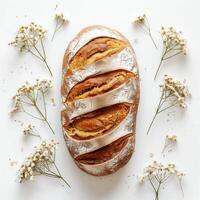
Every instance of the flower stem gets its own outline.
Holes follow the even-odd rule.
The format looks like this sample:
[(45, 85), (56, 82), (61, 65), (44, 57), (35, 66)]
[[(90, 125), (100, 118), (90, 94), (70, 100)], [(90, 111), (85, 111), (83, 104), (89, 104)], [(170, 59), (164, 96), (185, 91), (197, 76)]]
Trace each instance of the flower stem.
[(52, 36), (51, 40), (52, 42), (56, 34), (63, 25), (65, 23), (61, 23), (59, 27), (59, 25), (57, 21), (56, 26), (54, 30), (53, 36)]
[(51, 39), (51, 43), (52, 42), (54, 38), (57, 31), (56, 30), (55, 28), (53, 35)]
[(160, 60), (160, 62), (155, 75), (154, 78), (155, 81), (157, 77), (157, 76), (162, 64), (163, 60), (163, 55)]
[(148, 135), (153, 124), (156, 118), (156, 117), (159, 113), (161, 107), (163, 103), (163, 98), (164, 94), (162, 91), (162, 95), (161, 95), (159, 103), (153, 118), (147, 131), (147, 135)]
[[(46, 59), (46, 55), (45, 52), (43, 53), (44, 55), (41, 54), (41, 53), (35, 45), (33, 45), (34, 48), (43, 62), (44, 62), (47, 68), (50, 73), (51, 76), (53, 76), (52, 72), (49, 65), (48, 64)], [(43, 43), (41, 40), (41, 44), (43, 51), (46, 51), (44, 49)]]
[(58, 174), (58, 178), (60, 178), (70, 189), (71, 187), (68, 182), (64, 179), (60, 172), (60, 171), (57, 166), (54, 160), (53, 162), (54, 166)]
[(151, 122), (147, 131), (147, 135), (148, 135), (153, 124), (155, 120), (158, 113), (156, 111), (154, 115), (154, 116)]
[(50, 68), (50, 67), (47, 62), (45, 58), (43, 59), (46, 66), (51, 76), (53, 76), (53, 74)]
[(67, 181), (61, 176), (58, 177), (61, 179), (70, 189), (71, 187)]
[(152, 36), (151, 32), (149, 32), (150, 39), (151, 39), (156, 49), (158, 48), (155, 42), (155, 41)]
[(41, 111), (37, 105), (35, 101), (34, 104), (34, 105), (36, 109), (46, 123), (50, 129), (53, 134), (55, 135), (55, 133), (53, 129), (47, 119)]

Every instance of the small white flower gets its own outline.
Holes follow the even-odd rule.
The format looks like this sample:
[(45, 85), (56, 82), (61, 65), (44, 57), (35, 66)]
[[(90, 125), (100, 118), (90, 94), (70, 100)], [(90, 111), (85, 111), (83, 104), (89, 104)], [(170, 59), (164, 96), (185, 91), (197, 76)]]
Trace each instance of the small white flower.
[(161, 59), (154, 77), (154, 81), (155, 80), (161, 67), (163, 61), (165, 61), (174, 57), (180, 54), (186, 55), (187, 53), (187, 48), (185, 39), (182, 37), (182, 33), (177, 31), (176, 30), (175, 28), (171, 27), (162, 27), (160, 32), (162, 37), (163, 43), (163, 49)]
[[(159, 192), (161, 187), (162, 187), (162, 184), (166, 184), (169, 178), (173, 176), (178, 177), (181, 185), (181, 182), (182, 178), (185, 174), (183, 172), (179, 172), (176, 167), (174, 163), (164, 164), (163, 163), (156, 161), (153, 162), (146, 167), (144, 169), (143, 175), (140, 177), (139, 182), (141, 183), (145, 183), (143, 182), (148, 181), (153, 188), (154, 190), (152, 191), (155, 191), (156, 199), (158, 199)], [(182, 187), (181, 188), (182, 190)]]
[(141, 24), (143, 24), (145, 21), (146, 16), (144, 13), (143, 15), (137, 16), (134, 21), (134, 23)]
[(54, 17), (56, 24), (53, 35), (51, 39), (52, 42), (57, 32), (65, 25), (69, 23), (69, 20), (65, 17), (63, 13), (56, 13)]

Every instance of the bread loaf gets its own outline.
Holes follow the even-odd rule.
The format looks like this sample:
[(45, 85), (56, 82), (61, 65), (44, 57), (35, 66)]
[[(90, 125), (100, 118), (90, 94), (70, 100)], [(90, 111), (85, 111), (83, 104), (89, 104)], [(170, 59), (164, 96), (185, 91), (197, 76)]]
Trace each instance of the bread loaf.
[(130, 44), (125, 37), (118, 32), (109, 28), (102, 26), (92, 26), (84, 29), (71, 41), (64, 55), (62, 74), (62, 78), (61, 91), (63, 107), (61, 113), (61, 117), (64, 136), (69, 151), (78, 167), (91, 175), (100, 176), (111, 174), (126, 164), (129, 160), (134, 150), (135, 141), (136, 118), (139, 99), (139, 77), (135, 54)]

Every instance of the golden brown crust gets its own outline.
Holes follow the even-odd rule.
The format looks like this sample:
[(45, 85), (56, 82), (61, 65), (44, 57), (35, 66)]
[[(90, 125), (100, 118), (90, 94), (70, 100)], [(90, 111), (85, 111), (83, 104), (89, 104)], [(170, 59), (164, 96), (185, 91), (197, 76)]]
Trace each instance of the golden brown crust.
[(75, 100), (82, 99), (94, 96), (99, 95), (114, 89), (118, 87), (129, 80), (132, 76), (133, 78), (133, 73), (125, 70), (115, 70), (117, 71), (113, 71), (98, 75), (94, 76), (95, 77), (90, 77), (81, 82), (80, 82), (73, 87), (70, 91), (67, 97), (67, 102), (70, 102)]
[(101, 148), (92, 152), (80, 155), (81, 156), (76, 157), (76, 161), (80, 162), (80, 163), (92, 165), (93, 164), (99, 164), (107, 161), (115, 157), (122, 149), (127, 143), (130, 136), (134, 135), (133, 134), (129, 134), (123, 137), (122, 137), (108, 145)]
[[(115, 163), (116, 164), (111, 167), (105, 167), (105, 169), (96, 173), (92, 171), (87, 170), (87, 168), (83, 167), (83, 165), (79, 162), (75, 160), (76, 163), (78, 167), (87, 173), (91, 175), (98, 176), (103, 176), (111, 174), (117, 171), (125, 165), (127, 164), (131, 157), (134, 151), (134, 145), (132, 147), (127, 150), (129, 151), (127, 151), (125, 156), (124, 156)], [(129, 137), (129, 142), (133, 144), (135, 143), (135, 133), (134, 135)]]
[(122, 120), (126, 117), (130, 109), (130, 105), (127, 103), (119, 103), (121, 104), (117, 104), (99, 109), (89, 113), (80, 116), (74, 119), (71, 123), (67, 125), (63, 125), (64, 129), (67, 130), (68, 135), (78, 140), (89, 139), (100, 136), (105, 134), (109, 131), (118, 126)]
[(91, 64), (104, 58), (112, 55), (120, 51), (126, 47), (127, 45), (127, 43), (121, 40), (113, 38), (107, 37), (98, 37), (100, 38), (96, 38), (90, 41), (85, 45), (78, 51), (70, 62), (67, 74), (71, 73), (73, 71), (79, 70), (84, 68), (87, 65)]
[[(73, 144), (72, 147), (71, 140), (72, 142), (71, 136), (65, 133), (66, 128), (69, 124), (69, 119), (66, 112), (62, 113), (62, 120), (65, 125), (63, 126), (65, 138), (67, 142), (67, 145), (71, 154), (74, 158), (77, 165), (84, 171), (92, 175), (99, 176), (107, 175), (112, 173), (116, 171), (120, 168), (124, 166), (129, 160), (134, 150), (135, 135), (127, 137), (128, 142), (123, 141), (121, 145), (122, 146), (121, 153), (116, 148), (114, 152), (117, 152), (115, 158), (109, 160), (109, 157), (113, 152), (111, 148), (106, 152), (106, 150), (103, 154), (105, 153), (105, 157), (102, 158), (103, 162), (97, 157), (102, 155), (100, 153), (94, 152), (92, 155), (95, 160), (93, 164), (91, 160), (88, 163), (89, 165), (86, 164), (89, 159), (88, 155), (82, 159), (83, 163), (79, 160), (76, 160), (77, 156), (77, 146)], [(117, 38), (124, 41), (128, 47), (132, 49), (130, 44), (125, 37), (118, 32), (109, 28), (101, 26), (91, 26), (82, 30), (75, 38), (70, 44), (68, 49), (66, 50), (63, 62), (63, 78), (64, 76), (63, 83), (61, 89), (62, 95), (66, 97), (69, 91), (67, 85), (65, 87), (65, 81), (68, 75), (72, 75), (74, 73), (70, 70), (67, 70), (72, 62), (74, 54), (73, 48), (77, 43), (83, 34), (90, 33), (93, 29), (97, 29), (101, 30), (101, 28), (107, 29), (111, 32), (115, 33)], [(136, 115), (138, 106), (139, 96), (139, 84), (136, 76), (136, 82), (135, 86), (136, 90), (136, 94), (134, 97), (134, 104), (133, 118), (134, 120)], [(135, 133), (135, 121), (133, 121), (133, 133)], [(96, 164), (95, 163), (100, 163), (96, 165), (98, 166), (100, 165), (101, 170), (97, 170), (100, 168), (95, 168)], [(96, 140), (95, 136), (92, 141), (98, 141), (99, 138)], [(78, 92), (71, 98), (73, 99), (78, 94)], [(100, 93), (103, 93), (107, 91), (101, 90)], [(88, 166), (94, 166), (94, 168), (88, 168)], [(90, 57), (93, 53), (97, 54), (91, 51)], [(80, 137), (78, 142), (82, 142)], [(133, 50), (133, 58), (135, 56)], [(84, 88), (80, 88), (79, 87), (80, 91)], [(99, 61), (98, 59), (93, 62)], [(99, 38), (105, 38), (104, 36)], [(75, 118), (79, 120), (79, 117)], [(91, 139), (89, 137), (85, 139)], [(93, 38), (90, 42), (94, 40)], [(109, 54), (105, 56), (106, 58)], [(75, 55), (77, 55), (77, 51)], [(78, 143), (77, 141), (77, 145), (79, 145)], [(78, 155), (82, 155), (81, 153)], [(85, 167), (84, 163), (85, 161)]]

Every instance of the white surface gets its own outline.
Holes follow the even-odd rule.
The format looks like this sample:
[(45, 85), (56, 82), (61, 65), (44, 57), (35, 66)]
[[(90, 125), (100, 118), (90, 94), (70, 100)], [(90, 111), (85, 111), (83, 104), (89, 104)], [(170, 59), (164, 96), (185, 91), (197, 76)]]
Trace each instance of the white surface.
[[(136, 1), (130, 0), (117, 1), (113, 0), (103, 0), (99, 1), (89, 0), (78, 1), (74, 0), (61, 0), (42, 0), (27, 1), (1, 0), (0, 15), (1, 32), (0, 37), (0, 105), (1, 109), (0, 120), (1, 139), (0, 144), (0, 188), (1, 199), (12, 200), (31, 200), (40, 199), (47, 200), (59, 199), (82, 200), (112, 200), (121, 199), (125, 200), (154, 199), (152, 190), (148, 184), (143, 187), (138, 186), (137, 177), (145, 166), (151, 159), (148, 154), (153, 153), (155, 158), (167, 162), (175, 162), (179, 168), (187, 173), (183, 183), (185, 195), (183, 197), (177, 184), (172, 181), (161, 192), (161, 200), (177, 199), (196, 200), (200, 199), (200, 178), (199, 174), (200, 164), (199, 154), (200, 142), (200, 122), (199, 118), (200, 102), (199, 77), (200, 72), (199, 61), (200, 27), (199, 29), (200, 9), (199, 1), (173, 0), (166, 1), (154, 0), (140, 0)], [(61, 67), (63, 54), (67, 44), (80, 29), (91, 24), (102, 24), (118, 30), (126, 36), (134, 46), (137, 55), (141, 78), (141, 98), (137, 122), (137, 131), (136, 152), (126, 167), (114, 174), (103, 178), (97, 178), (86, 174), (77, 168), (70, 157), (63, 140), (60, 123), (60, 90)], [(51, 95), (55, 97), (56, 108), (49, 103), (49, 118), (57, 134), (56, 138), (60, 141), (57, 160), (63, 174), (72, 186), (71, 190), (62, 186), (58, 180), (53, 180), (46, 177), (37, 177), (34, 181), (20, 185), (17, 180), (17, 171), (19, 164), (11, 168), (9, 159), (16, 160), (20, 163), (26, 155), (39, 140), (32, 138), (24, 140), (19, 123), (14, 122), (14, 118), (9, 118), (10, 100), (16, 89), (25, 81), (32, 81), (36, 78), (50, 78), (47, 72), (40, 62), (29, 56), (19, 56), (15, 50), (7, 45), (13, 37), (19, 25), (32, 21), (39, 22), (49, 30), (49, 36), (51, 36), (54, 25), (52, 18), (56, 4), (59, 4), (58, 9), (70, 14), (70, 25), (59, 32), (55, 38), (54, 42), (46, 41), (47, 52), (54, 75), (54, 88)], [(133, 28), (131, 21), (135, 16), (145, 12), (148, 16), (154, 36), (161, 49), (161, 41), (158, 32), (161, 26), (174, 26), (182, 31), (188, 42), (189, 55), (185, 58), (176, 58), (164, 64), (156, 82), (152, 79), (162, 50), (156, 50), (147, 36)], [(149, 136), (146, 136), (146, 131), (160, 95), (158, 86), (162, 80), (162, 76), (166, 72), (181, 80), (186, 79), (192, 94), (192, 98), (187, 109), (184, 113), (177, 110), (168, 116), (168, 112), (159, 117)], [(160, 154), (164, 142), (164, 138), (167, 133), (175, 133), (178, 137), (178, 146), (164, 158)], [(32, 121), (46, 138), (52, 136), (48, 129), (45, 125), (26, 117), (23, 113), (13, 117), (23, 121)]]

